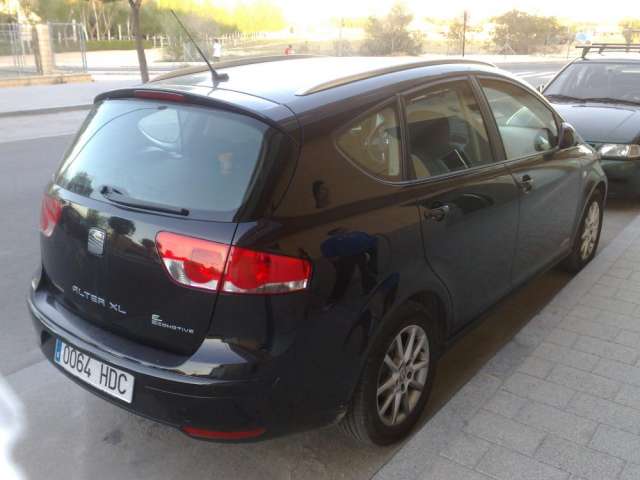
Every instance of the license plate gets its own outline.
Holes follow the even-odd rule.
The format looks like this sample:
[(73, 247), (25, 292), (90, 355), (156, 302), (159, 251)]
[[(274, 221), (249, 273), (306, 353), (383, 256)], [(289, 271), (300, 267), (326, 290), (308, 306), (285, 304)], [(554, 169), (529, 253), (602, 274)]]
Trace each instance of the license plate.
[(56, 339), (55, 352), (55, 362), (71, 374), (98, 389), (110, 395), (131, 404), (133, 395), (134, 383), (134, 377), (130, 374), (113, 367), (91, 357), (59, 339)]

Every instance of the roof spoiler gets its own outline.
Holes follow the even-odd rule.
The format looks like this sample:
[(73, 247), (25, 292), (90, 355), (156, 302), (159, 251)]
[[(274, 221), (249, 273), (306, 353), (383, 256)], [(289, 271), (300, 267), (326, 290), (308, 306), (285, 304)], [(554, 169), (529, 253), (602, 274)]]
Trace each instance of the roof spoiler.
[(600, 55), (604, 52), (611, 52), (615, 51), (620, 52), (640, 52), (640, 44), (624, 43), (592, 43), (585, 45), (579, 45), (575, 47), (578, 49), (582, 49), (582, 58), (586, 58), (587, 54), (592, 50), (597, 50)]

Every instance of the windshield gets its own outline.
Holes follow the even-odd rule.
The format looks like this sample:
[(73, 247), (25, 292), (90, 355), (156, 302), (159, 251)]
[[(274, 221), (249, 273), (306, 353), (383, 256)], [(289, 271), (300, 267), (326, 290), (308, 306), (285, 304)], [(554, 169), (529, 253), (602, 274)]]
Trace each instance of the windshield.
[(242, 204), (248, 191), (263, 150), (263, 141), (268, 126), (250, 117), (217, 109), (140, 100), (116, 100), (103, 102), (90, 115), (75, 143), (64, 160), (56, 176), (56, 183), (67, 190), (105, 202), (104, 191), (113, 191), (132, 205), (151, 205), (194, 212), (221, 212), (214, 219), (227, 220)]
[(545, 96), (561, 96), (579, 99), (606, 99), (635, 102), (640, 102), (640, 64), (624, 63), (603, 63), (579, 62), (568, 66), (547, 88), (544, 92)]

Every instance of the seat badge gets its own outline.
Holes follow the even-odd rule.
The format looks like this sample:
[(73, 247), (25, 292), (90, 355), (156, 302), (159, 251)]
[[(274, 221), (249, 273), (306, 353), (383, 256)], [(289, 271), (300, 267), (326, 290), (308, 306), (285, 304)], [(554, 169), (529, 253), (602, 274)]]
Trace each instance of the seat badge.
[(87, 247), (89, 253), (98, 256), (102, 256), (104, 252), (104, 247), (106, 236), (106, 231), (96, 228), (91, 228), (88, 233), (88, 238)]

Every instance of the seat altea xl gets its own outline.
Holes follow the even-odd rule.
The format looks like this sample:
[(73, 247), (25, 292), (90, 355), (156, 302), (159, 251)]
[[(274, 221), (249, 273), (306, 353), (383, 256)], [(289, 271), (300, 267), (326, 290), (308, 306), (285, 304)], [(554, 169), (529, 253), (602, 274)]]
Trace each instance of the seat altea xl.
[(42, 350), (55, 367), (79, 385), (127, 410), (180, 429), (192, 437), (223, 441), (257, 440), (338, 422), (359, 439), (381, 445), (400, 440), (414, 427), (427, 401), (439, 355), (493, 304), (536, 274), (560, 262), (576, 272), (596, 254), (607, 184), (595, 155), (537, 92), (492, 65), (467, 61), (418, 62), (399, 58), (328, 58), (295, 56), (222, 64), (216, 82), (205, 69), (171, 74), (144, 86), (102, 93), (44, 193), (40, 219), (42, 266), (33, 278), (28, 300)]

